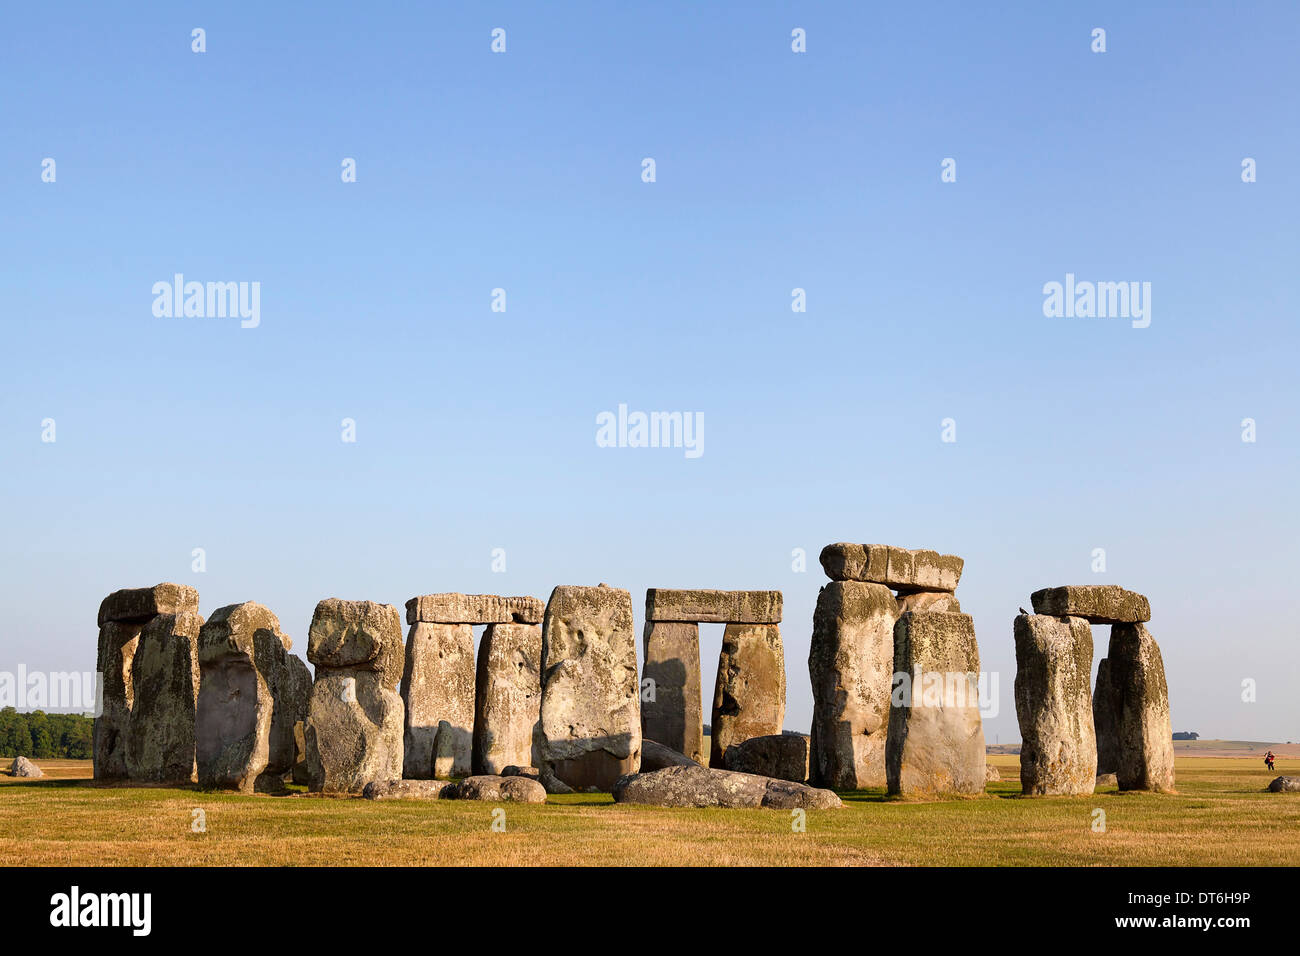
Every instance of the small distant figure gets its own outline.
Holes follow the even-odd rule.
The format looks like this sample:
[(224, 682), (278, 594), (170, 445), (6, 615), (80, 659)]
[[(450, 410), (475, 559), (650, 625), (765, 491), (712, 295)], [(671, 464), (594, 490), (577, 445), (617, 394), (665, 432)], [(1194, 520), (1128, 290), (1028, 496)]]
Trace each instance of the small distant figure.
[(1031, 613), (1027, 611), (1022, 607), (1020, 607), (1019, 610), (1020, 614), (1028, 616)]
[(1276, 757), (1270, 749), (1264, 757), (1264, 762), (1266, 763), (1267, 769), (1272, 773), (1275, 769), (1274, 762)]

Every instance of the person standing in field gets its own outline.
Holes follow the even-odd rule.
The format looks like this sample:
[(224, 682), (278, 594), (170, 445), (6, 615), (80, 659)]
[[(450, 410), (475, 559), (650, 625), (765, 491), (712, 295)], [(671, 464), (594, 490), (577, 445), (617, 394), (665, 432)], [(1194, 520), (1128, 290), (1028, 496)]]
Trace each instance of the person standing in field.
[(1263, 758), (1269, 771), (1271, 772), (1275, 770), (1274, 763), (1275, 757), (1272, 751), (1270, 749)]

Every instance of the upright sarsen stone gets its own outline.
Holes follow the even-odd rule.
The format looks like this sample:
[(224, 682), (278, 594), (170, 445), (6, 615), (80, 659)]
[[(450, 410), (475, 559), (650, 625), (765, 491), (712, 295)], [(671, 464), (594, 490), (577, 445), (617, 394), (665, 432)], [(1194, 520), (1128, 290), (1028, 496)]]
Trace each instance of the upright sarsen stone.
[(643, 681), (652, 681), (653, 694), (648, 688), (641, 706), (643, 738), (654, 741), (698, 763), (703, 761), (703, 727), (699, 643), (699, 627), (697, 623), (654, 621), (647, 619), (644, 630), (644, 658)]
[(1116, 773), (1119, 789), (1174, 792), (1174, 757), (1167, 685), (1161, 653), (1154, 639), (1141, 623), (1122, 623), (1112, 626), (1108, 656), (1109, 674), (1117, 717), (1116, 734)]
[(401, 692), (405, 715), (403, 776), (412, 779), (430, 779), (441, 774), (435, 773), (435, 742), (441, 721), (448, 722), (443, 745), (450, 760), (449, 776), (468, 776), (471, 772), (471, 757), (475, 702), (474, 634), (470, 623), (434, 623), (418, 622), (409, 627)]
[(903, 614), (894, 627), (894, 671), (908, 676), (906, 685), (899, 689), (899, 700), (892, 700), (886, 743), (886, 768), (888, 789), (891, 794), (920, 795), (978, 795), (984, 791), (986, 756), (978, 694), (979, 654), (971, 616), (959, 613), (926, 611)]
[(196, 779), (195, 729), (200, 678), (198, 644), (203, 619), (193, 610), (174, 614), (162, 614), (151, 618), (141, 631), (132, 663), (133, 705), (126, 737), (125, 761), (128, 776), (135, 781), (162, 783), (189, 783)]
[(1094, 729), (1097, 748), (1097, 771), (1099, 775), (1114, 774), (1118, 766), (1118, 730), (1119, 718), (1114, 690), (1110, 678), (1110, 663), (1106, 657), (1098, 661), (1093, 702)]
[(627, 590), (606, 587), (561, 586), (554, 589), (546, 607), (543, 626), (541, 723), (543, 740), (542, 761), (543, 783), (553, 780), (576, 790), (596, 789), (608, 791), (622, 774), (634, 772), (639, 768), (641, 737), (637, 667), (631, 596)]
[(541, 653), (542, 628), (533, 624), (492, 624), (486, 628), (479, 646), (474, 696), (475, 708), (472, 744), (472, 772), (477, 775), (500, 775), (507, 766), (536, 767), (540, 758)]
[(272, 762), (272, 725), (277, 706), (276, 693), (286, 674), (289, 639), (280, 629), (279, 620), (269, 609), (252, 601), (220, 608), (200, 627), (198, 646), (200, 679), (196, 710), (195, 739), (199, 786), (248, 792), (279, 787), (276, 769), (267, 772)]
[(100, 715), (94, 718), (92, 742), (93, 774), (96, 780), (126, 779), (128, 775), (126, 759), (127, 737), (133, 703), (132, 666), (143, 624), (136, 622), (123, 622), (108, 620), (99, 626), (97, 670), (102, 676)]
[(725, 628), (716, 679), (711, 722), (710, 767), (724, 767), (724, 756), (728, 748), (751, 738), (781, 733), (784, 718), (786, 681), (783, 647), (778, 625), (730, 623)]
[(1028, 795), (1086, 795), (1094, 792), (1097, 770), (1097, 753), (1090, 685), (1093, 644), (1090, 626), (1084, 618), (1021, 615), (1013, 621), (1016, 652), (1015, 702), (1021, 735), (1020, 774), (1023, 792)]
[(397, 688), (404, 667), (400, 616), (396, 607), (368, 601), (325, 600), (317, 604), (309, 634), (308, 658), (316, 668), (305, 732), (308, 787), (314, 792), (360, 793), (368, 783), (387, 784), (402, 777), (404, 707)]
[(818, 595), (808, 662), (814, 701), (811, 739), (810, 778), (814, 786), (838, 789), (857, 789), (886, 786), (885, 741), (888, 727), (894, 658), (894, 627), (899, 603), (885, 585), (848, 581), (835, 581), (823, 587)]

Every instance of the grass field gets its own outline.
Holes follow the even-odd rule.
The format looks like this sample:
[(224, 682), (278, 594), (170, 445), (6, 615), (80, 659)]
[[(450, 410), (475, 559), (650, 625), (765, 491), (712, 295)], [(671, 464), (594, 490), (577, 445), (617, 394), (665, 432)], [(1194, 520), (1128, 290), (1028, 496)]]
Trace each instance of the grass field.
[[(1086, 798), (1023, 798), (1019, 793), (1017, 756), (991, 755), (1003, 778), (983, 798), (930, 803), (890, 801), (881, 790), (844, 794), (845, 810), (808, 812), (806, 833), (792, 832), (791, 813), (771, 810), (682, 810), (614, 805), (607, 795), (552, 796), (546, 806), (505, 805), (506, 832), (491, 831), (492, 803), (377, 801), (344, 798), (245, 796), (180, 789), (95, 786), (88, 761), (41, 761), (46, 779), (0, 778), (0, 864), (7, 865), (388, 865), (960, 865), (1296, 865), (1300, 854), (1290, 837), (1300, 825), (1300, 796), (1262, 792), (1271, 776), (1257, 761), (1229, 758), (1178, 757), (1178, 795), (1121, 794), (1111, 789)], [(206, 817), (206, 833), (191, 832), (196, 808)], [(1105, 810), (1106, 832), (1092, 831), (1096, 808)]]

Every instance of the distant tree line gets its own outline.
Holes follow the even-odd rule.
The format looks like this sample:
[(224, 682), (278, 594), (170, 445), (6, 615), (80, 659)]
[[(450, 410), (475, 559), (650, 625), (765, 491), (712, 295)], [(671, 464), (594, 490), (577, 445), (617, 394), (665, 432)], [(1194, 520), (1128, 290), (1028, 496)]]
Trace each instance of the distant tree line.
[(39, 710), (21, 714), (12, 705), (0, 709), (0, 757), (24, 756), (33, 759), (49, 758), (88, 759), (92, 757), (93, 719), (87, 715), (55, 713), (48, 714)]
[(1199, 733), (1195, 732), (1174, 732), (1172, 736), (1174, 740), (1186, 740), (1193, 741), (1199, 739)]

